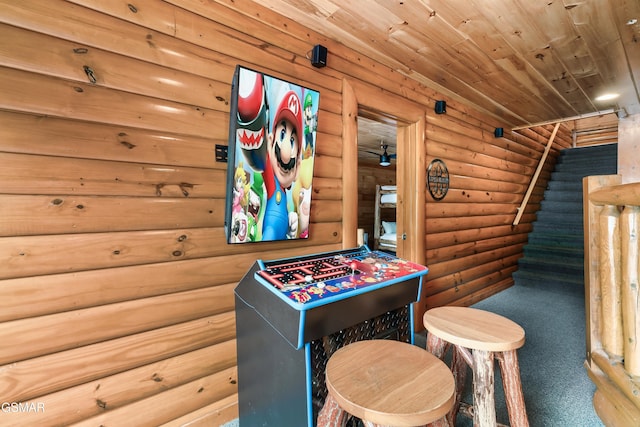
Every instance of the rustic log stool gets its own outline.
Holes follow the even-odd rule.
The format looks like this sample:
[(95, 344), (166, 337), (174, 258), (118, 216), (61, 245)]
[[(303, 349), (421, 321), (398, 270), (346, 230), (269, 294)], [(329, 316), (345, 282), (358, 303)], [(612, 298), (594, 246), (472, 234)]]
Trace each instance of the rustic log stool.
[[(516, 350), (524, 345), (526, 332), (517, 323), (497, 314), (477, 309), (465, 307), (447, 307), (430, 309), (423, 316), (424, 324), (428, 332), (426, 349), (442, 359), (448, 345), (454, 345), (451, 368), (456, 382), (456, 400), (453, 409), (447, 418), (451, 424), (455, 425), (456, 416), (459, 411), (473, 417), (474, 426), (496, 426), (494, 390), (494, 358), (499, 361), (510, 423), (512, 427), (529, 426), (522, 389)], [(465, 382), (467, 365), (471, 367), (473, 372), (473, 407), (468, 407), (460, 402)]]
[(349, 344), (336, 351), (328, 360), (325, 373), (328, 395), (318, 417), (318, 427), (339, 427), (345, 424), (350, 414), (361, 419), (368, 427), (383, 426), (423, 426), (430, 423), (434, 426), (448, 426), (445, 415), (451, 411), (455, 396), (455, 388), (453, 375), (445, 363), (422, 348), (403, 342), (391, 340), (364, 340)]

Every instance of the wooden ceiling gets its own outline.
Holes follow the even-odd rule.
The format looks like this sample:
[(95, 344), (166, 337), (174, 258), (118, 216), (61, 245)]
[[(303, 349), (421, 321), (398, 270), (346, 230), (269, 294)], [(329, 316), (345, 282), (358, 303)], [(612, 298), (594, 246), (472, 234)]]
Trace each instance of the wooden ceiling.
[[(640, 113), (640, 0), (378, 0), (356, 1), (334, 0), (261, 0), (260, 4), (355, 50), (441, 92), (450, 98), (470, 102), (503, 122), (505, 128), (520, 127), (613, 111), (628, 114)], [(597, 101), (595, 97), (608, 92), (615, 92), (621, 96), (612, 101)]]
[[(396, 143), (397, 125), (388, 121), (381, 121), (378, 119), (369, 117), (361, 114), (358, 118), (358, 153), (359, 163), (374, 166), (379, 164), (380, 160), (380, 156), (384, 150), (383, 146), (387, 146), (387, 154), (392, 155), (396, 154)], [(391, 167), (396, 164), (395, 158), (391, 158)]]

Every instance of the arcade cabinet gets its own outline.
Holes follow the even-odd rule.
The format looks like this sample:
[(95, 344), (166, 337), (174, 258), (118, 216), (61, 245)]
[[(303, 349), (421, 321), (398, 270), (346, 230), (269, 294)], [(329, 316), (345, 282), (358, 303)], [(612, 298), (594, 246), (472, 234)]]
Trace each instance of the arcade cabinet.
[(423, 276), (428, 272), (427, 267), (406, 261), (387, 253), (369, 250), (366, 246), (352, 249), (270, 261), (257, 260), (235, 289), (238, 374), (239, 416), (240, 427), (271, 426), (313, 427), (327, 394), (324, 378), (325, 366), (332, 353), (342, 346), (358, 340), (386, 338), (413, 343), (413, 316), (411, 304), (419, 299)]

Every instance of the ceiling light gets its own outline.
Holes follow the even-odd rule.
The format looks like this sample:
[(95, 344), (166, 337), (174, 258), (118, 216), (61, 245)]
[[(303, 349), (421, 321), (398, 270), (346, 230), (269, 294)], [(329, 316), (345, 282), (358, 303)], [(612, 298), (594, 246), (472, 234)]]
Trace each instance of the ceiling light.
[(596, 101), (606, 101), (610, 100), (615, 99), (620, 95), (616, 93), (606, 93), (595, 98)]
[(380, 166), (385, 166), (383, 167), (390, 166), (390, 157), (385, 149), (384, 153), (380, 156)]

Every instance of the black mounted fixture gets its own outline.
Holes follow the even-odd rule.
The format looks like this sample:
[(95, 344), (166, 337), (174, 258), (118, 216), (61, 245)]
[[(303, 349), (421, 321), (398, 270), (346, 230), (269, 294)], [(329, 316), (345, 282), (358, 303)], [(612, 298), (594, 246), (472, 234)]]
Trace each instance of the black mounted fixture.
[(442, 114), (446, 113), (446, 101), (442, 100), (438, 100), (435, 104), (435, 110), (436, 114)]
[(327, 48), (321, 45), (315, 45), (311, 52), (311, 63), (314, 67), (321, 68), (326, 66), (327, 62)]
[(389, 155), (387, 151), (388, 145), (382, 143), (381, 148), (383, 148), (383, 154), (380, 155), (380, 160), (379, 165), (385, 167), (390, 166), (391, 163), (391, 159), (396, 157), (396, 155), (394, 154)]
[(379, 156), (379, 165), (385, 167), (390, 166), (391, 164), (391, 159), (392, 159), (396, 158), (396, 154), (389, 154), (387, 151), (388, 147), (389, 146), (382, 141), (380, 146), (383, 151), (382, 154), (380, 154), (376, 152), (371, 151), (367, 151), (368, 153), (373, 154), (377, 156)]
[(390, 157), (387, 152), (385, 147), (385, 149), (384, 153), (380, 156), (380, 166), (385, 166), (383, 167), (390, 166)]
[(497, 138), (500, 138), (504, 136), (504, 129), (501, 127), (497, 127), (499, 128), (495, 128), (494, 132), (494, 136)]
[(219, 144), (216, 144), (215, 149), (215, 158), (216, 162), (228, 162), (228, 146)]

